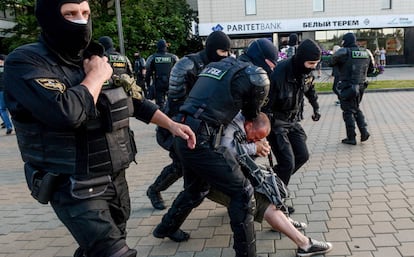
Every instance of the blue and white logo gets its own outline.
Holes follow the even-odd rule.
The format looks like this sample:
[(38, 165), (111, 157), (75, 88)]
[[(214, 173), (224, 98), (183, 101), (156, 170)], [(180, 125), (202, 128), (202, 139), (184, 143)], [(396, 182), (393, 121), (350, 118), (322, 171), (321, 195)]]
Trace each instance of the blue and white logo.
[(212, 27), (212, 30), (215, 31), (223, 31), (224, 28), (219, 24), (218, 24), (214, 27)]

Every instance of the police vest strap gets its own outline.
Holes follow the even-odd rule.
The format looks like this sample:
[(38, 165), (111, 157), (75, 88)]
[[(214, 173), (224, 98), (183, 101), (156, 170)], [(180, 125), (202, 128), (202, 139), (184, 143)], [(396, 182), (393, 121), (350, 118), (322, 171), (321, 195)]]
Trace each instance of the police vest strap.
[(193, 113), (193, 117), (198, 119), (203, 111), (204, 111), (207, 106), (206, 104), (202, 104), (201, 107), (200, 106), (194, 115)]

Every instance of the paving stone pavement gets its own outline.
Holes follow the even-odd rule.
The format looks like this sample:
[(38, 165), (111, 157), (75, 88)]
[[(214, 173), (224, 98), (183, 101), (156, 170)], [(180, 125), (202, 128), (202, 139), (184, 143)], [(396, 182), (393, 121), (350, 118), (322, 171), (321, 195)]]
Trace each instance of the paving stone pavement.
[[(296, 210), (292, 218), (310, 223), (304, 234), (311, 237), (332, 242), (335, 249), (325, 256), (386, 257), (414, 256), (414, 91), (367, 93), (361, 105), (367, 119), (371, 136), (369, 140), (354, 146), (344, 145), (339, 142), (346, 135), (340, 108), (334, 104), (335, 96), (331, 94), (320, 95), (321, 120), (317, 123), (311, 120), (310, 105), (307, 103), (303, 126), (308, 135), (308, 146), (312, 157), (292, 178), (290, 188), (294, 197), (290, 200)], [(131, 120), (139, 150), (138, 165), (132, 164), (127, 172), (132, 204), (132, 213), (128, 225), (128, 245), (138, 250), (138, 257), (172, 256), (177, 257), (234, 257), (229, 219), (224, 207), (207, 200), (194, 210), (183, 226), (184, 230), (190, 232), (191, 238), (188, 242), (176, 243), (169, 240), (155, 238), (150, 234), (165, 212), (153, 209), (145, 194), (147, 187), (170, 161), (167, 153), (156, 144), (154, 126)], [(67, 230), (56, 217), (49, 205), (41, 205), (31, 198), (25, 182), (15, 136), (5, 136), (5, 130), (0, 130), (0, 257), (71, 257), (77, 246)], [(268, 223), (256, 224), (256, 231), (258, 255), (264, 257), (294, 257), (296, 248), (286, 236), (270, 231)], [(162, 194), (169, 206), (182, 187), (181, 179)], [(264, 158), (258, 162), (265, 162)]]

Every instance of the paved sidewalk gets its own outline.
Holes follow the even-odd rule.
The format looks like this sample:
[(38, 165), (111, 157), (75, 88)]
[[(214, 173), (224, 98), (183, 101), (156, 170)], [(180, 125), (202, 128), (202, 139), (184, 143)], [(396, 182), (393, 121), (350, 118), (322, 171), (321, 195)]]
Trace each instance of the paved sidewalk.
[[(361, 106), (366, 115), (372, 137), (366, 142), (354, 146), (344, 145), (339, 142), (346, 135), (340, 108), (334, 104), (335, 98), (334, 94), (320, 95), (320, 103), (322, 118), (318, 123), (310, 120), (310, 107), (307, 103), (303, 125), (308, 135), (308, 144), (311, 155), (309, 162), (292, 177), (290, 189), (295, 197), (291, 200), (296, 210), (293, 218), (310, 223), (305, 232), (308, 236), (332, 242), (335, 249), (326, 256), (387, 257), (414, 256), (414, 91), (367, 93)], [(154, 126), (131, 120), (139, 150), (138, 165), (132, 164), (127, 173), (131, 193), (132, 213), (128, 226), (128, 246), (137, 249), (140, 257), (170, 256), (181, 257), (234, 257), (229, 220), (225, 208), (207, 200), (193, 212), (182, 228), (191, 233), (191, 238), (188, 242), (180, 243), (154, 238), (151, 233), (154, 227), (160, 220), (165, 211), (153, 210), (145, 194), (147, 187), (169, 161), (168, 154), (156, 144)], [(37, 203), (30, 196), (23, 177), (22, 166), (14, 135), (5, 137), (5, 130), (0, 130), (0, 257), (71, 257), (77, 246), (68, 232), (57, 219), (50, 206)], [(256, 223), (258, 255), (265, 257), (294, 257), (296, 247), (287, 237), (270, 231), (268, 224)], [(163, 195), (169, 207), (182, 186), (181, 180), (167, 190)]]

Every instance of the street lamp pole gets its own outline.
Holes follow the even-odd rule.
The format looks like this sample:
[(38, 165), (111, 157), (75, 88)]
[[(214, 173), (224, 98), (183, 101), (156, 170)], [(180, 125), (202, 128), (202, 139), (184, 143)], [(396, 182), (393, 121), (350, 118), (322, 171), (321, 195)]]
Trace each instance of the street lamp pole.
[(123, 34), (122, 20), (121, 15), (120, 0), (115, 0), (115, 4), (117, 21), (118, 32), (119, 42), (120, 53), (123, 55), (125, 55), (124, 41)]

